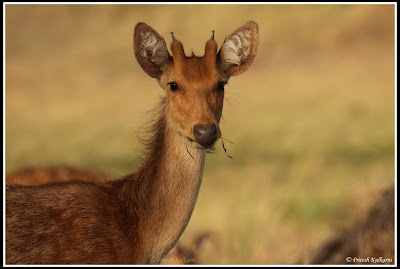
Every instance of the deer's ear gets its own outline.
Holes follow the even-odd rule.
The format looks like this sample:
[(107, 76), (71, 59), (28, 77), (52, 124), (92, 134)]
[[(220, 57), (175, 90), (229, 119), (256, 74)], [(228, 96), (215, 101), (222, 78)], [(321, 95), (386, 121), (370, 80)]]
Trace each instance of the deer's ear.
[(259, 34), (258, 27), (257, 23), (250, 21), (245, 24), (239, 28), (226, 38), (218, 54), (218, 61), (220, 65), (224, 71), (226, 75), (231, 76), (238, 75), (242, 73), (250, 66), (254, 59), (256, 55), (258, 47), (258, 40)]
[(145, 23), (139, 22), (135, 27), (133, 40), (134, 52), (136, 58), (139, 64), (146, 73), (151, 77), (159, 79), (164, 71), (167, 67), (169, 63), (169, 55), (167, 47), (164, 39), (152, 28)]

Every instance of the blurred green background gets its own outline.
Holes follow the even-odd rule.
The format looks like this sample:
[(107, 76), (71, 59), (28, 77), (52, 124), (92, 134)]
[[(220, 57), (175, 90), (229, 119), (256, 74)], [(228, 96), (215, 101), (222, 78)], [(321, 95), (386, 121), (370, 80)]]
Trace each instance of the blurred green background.
[(200, 195), (190, 222), (180, 241), (187, 244), (198, 233), (209, 231), (215, 235), (216, 247), (199, 258), (200, 263), (225, 264), (288, 264), (307, 259), (320, 243), (363, 216), (380, 191), (394, 182), (394, 115), (395, 111), (394, 70), (394, 5), (90, 5), (10, 5), (6, 6), (6, 172), (10, 173), (26, 166), (65, 163), (108, 173), (116, 177), (137, 169), (140, 148), (136, 135), (147, 119), (147, 113), (157, 102), (162, 92), (155, 80), (148, 77), (137, 64), (133, 55), (132, 37), (134, 25), (141, 20), (159, 31), (169, 45), (171, 31), (183, 42), (188, 55), (192, 49), (196, 55), (203, 55), (205, 43), (214, 29), (217, 42), (221, 45), (225, 37), (249, 20), (257, 21), (260, 30), (259, 49), (254, 63), (244, 74), (232, 78), (226, 88), (226, 98), (221, 126), (224, 136), (235, 144), (224, 143), (228, 152), (234, 159), (227, 158), (219, 142), (214, 154), (208, 155)]

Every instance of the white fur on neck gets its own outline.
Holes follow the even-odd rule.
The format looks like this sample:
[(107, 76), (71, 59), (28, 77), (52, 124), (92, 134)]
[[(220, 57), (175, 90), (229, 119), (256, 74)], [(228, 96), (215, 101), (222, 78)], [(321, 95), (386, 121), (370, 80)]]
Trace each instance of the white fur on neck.
[(166, 206), (172, 209), (168, 214), (167, 219), (162, 219), (162, 221), (158, 221), (157, 228), (154, 232), (156, 234), (155, 239), (149, 246), (148, 253), (148, 257), (159, 259), (151, 261), (157, 263), (161, 260), (175, 244), (186, 227), (189, 221), (195, 205), (201, 184), (205, 160), (206, 150), (196, 148), (191, 142), (188, 142), (186, 150), (186, 138), (170, 130), (166, 136), (166, 143), (170, 145), (167, 149), (163, 159), (166, 160), (163, 164), (161, 168), (165, 177), (161, 179), (163, 187), (157, 197), (170, 196), (177, 197), (173, 200), (167, 199), (164, 203), (171, 203)]

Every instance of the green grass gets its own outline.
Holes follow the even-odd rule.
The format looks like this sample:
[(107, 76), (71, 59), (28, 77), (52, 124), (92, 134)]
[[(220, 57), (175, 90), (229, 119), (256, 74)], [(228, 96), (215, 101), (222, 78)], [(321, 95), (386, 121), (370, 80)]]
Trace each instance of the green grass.
[(139, 145), (136, 138), (137, 131), (146, 121), (146, 112), (154, 106), (162, 92), (155, 81), (146, 76), (134, 60), (132, 49), (132, 30), (137, 21), (146, 21), (170, 42), (169, 35), (170, 30), (185, 44), (185, 50), (201, 55), (212, 30), (216, 30), (216, 40), (221, 46), (223, 38), (249, 19), (258, 22), (260, 29), (260, 47), (253, 65), (241, 76), (232, 78), (226, 88), (226, 99), (221, 127), (224, 136), (235, 144), (224, 143), (228, 152), (234, 159), (227, 158), (218, 142), (216, 152), (208, 156), (200, 194), (191, 220), (181, 239), (186, 244), (200, 231), (212, 231), (217, 238), (218, 248), (201, 256), (201, 262), (220, 264), (284, 264), (293, 263), (306, 256), (324, 240), (335, 233), (336, 228), (349, 225), (362, 216), (379, 192), (394, 182), (394, 5), (135, 5), (46, 6), (6, 5), (6, 173), (30, 165), (66, 163), (110, 173), (116, 176), (133, 171), (138, 165)]

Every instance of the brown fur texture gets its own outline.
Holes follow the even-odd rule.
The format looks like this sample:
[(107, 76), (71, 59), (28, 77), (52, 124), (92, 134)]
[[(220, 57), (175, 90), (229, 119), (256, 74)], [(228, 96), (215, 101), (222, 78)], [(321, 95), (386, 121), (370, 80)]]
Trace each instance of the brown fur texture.
[(17, 171), (7, 175), (6, 178), (6, 185), (18, 184), (25, 185), (33, 186), (52, 182), (67, 181), (81, 179), (81, 180), (98, 181), (104, 181), (111, 178), (110, 176), (100, 172), (91, 171), (91, 170), (73, 167), (69, 165), (55, 165), (53, 166), (44, 166), (28, 167)]
[[(103, 173), (97, 172), (91, 170), (74, 167), (63, 164), (65, 165), (42, 166), (28, 167), (9, 174), (6, 177), (6, 185), (16, 184), (34, 186), (47, 183), (63, 181), (70, 181), (79, 179), (93, 181), (105, 181), (112, 178), (110, 176)], [(162, 261), (163, 264), (198, 264), (199, 256), (204, 250), (204, 245), (209, 245), (210, 237), (211, 237), (210, 233), (202, 233), (195, 237), (191, 245), (185, 245), (177, 243), (168, 253)]]
[[(211, 61), (208, 57), (182, 57), (174, 60), (169, 54), (162, 37), (146, 24), (140, 23), (135, 27), (134, 38), (135, 56), (146, 73), (158, 79), (160, 85), (166, 92), (160, 103), (144, 140), (147, 150), (141, 166), (136, 172), (114, 180), (101, 182), (78, 180), (50, 183), (37, 186), (7, 185), (6, 190), (6, 264), (158, 264), (175, 244), (189, 222), (200, 188), (206, 152), (212, 145), (205, 147), (197, 143), (193, 136), (193, 126), (201, 124), (215, 124), (220, 138), (219, 121), (222, 114), (223, 92), (218, 89), (219, 82), (226, 81), (229, 77), (215, 61)], [(212, 53), (207, 50), (214, 50), (215, 46), (206, 45), (206, 56)], [(179, 91), (170, 88), (172, 81), (179, 85)], [(258, 40), (258, 35), (252, 38)]]

